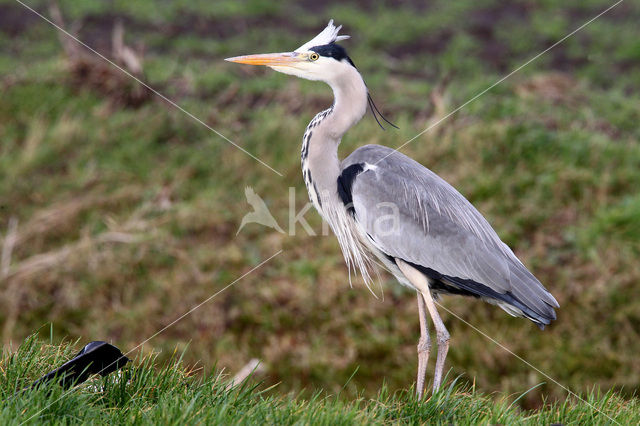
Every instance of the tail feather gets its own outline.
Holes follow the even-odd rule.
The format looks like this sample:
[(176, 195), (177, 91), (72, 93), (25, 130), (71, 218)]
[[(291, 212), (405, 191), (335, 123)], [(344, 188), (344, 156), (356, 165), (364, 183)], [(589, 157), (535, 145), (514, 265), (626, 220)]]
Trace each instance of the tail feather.
[(520, 295), (510, 291), (504, 293), (500, 293), (485, 285), (472, 280), (449, 276), (445, 275), (426, 267), (410, 263), (414, 267), (419, 270), (441, 287), (436, 289), (446, 292), (476, 297), (497, 305), (511, 315), (524, 317), (532, 321), (542, 329), (556, 319), (554, 307), (558, 307), (557, 301), (543, 288), (542, 289), (551, 298), (535, 298), (535, 293), (527, 293), (527, 299), (523, 300), (518, 296)]

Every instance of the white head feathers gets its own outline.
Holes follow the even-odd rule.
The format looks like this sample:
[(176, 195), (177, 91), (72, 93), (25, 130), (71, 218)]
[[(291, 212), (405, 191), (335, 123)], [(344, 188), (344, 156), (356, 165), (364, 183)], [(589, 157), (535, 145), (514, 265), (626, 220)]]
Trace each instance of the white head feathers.
[(337, 27), (333, 25), (333, 19), (331, 19), (328, 24), (326, 28), (311, 40), (307, 42), (295, 50), (297, 52), (303, 52), (308, 51), (311, 47), (325, 45), (335, 42), (350, 38), (350, 35), (337, 35), (342, 27), (341, 25)]

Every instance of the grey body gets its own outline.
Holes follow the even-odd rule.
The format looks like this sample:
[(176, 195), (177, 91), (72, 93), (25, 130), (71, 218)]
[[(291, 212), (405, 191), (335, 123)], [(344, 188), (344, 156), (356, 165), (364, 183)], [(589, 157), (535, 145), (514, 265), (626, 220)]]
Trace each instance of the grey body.
[[(317, 209), (330, 224), (341, 244), (347, 263), (360, 269), (366, 282), (372, 274), (368, 271), (374, 263), (372, 256), (389, 269), (400, 282), (411, 287), (416, 288), (397, 266), (396, 259), (404, 261), (420, 270), (428, 279), (430, 291), (435, 294), (449, 293), (476, 297), (499, 306), (511, 315), (526, 317), (542, 328), (556, 318), (553, 307), (558, 307), (557, 301), (526, 268), (473, 205), (453, 187), (429, 169), (401, 153), (381, 145), (367, 145), (359, 148), (340, 163), (337, 156), (337, 143), (330, 133), (338, 130), (343, 119), (354, 114), (342, 110), (340, 102), (316, 115), (307, 127), (303, 140), (301, 155), (303, 176), (311, 199)], [(391, 214), (397, 215), (397, 220), (383, 220)]]
[[(517, 258), (509, 247), (503, 243), (488, 222), (458, 191), (430, 170), (403, 154), (384, 146), (368, 145), (356, 150), (341, 163), (342, 171), (354, 165), (363, 165), (363, 170), (351, 178), (351, 193), (354, 220), (365, 229), (374, 244), (385, 257), (397, 258), (414, 265), (434, 271), (429, 278), (435, 293), (454, 293), (458, 290), (467, 295), (479, 297), (489, 302), (497, 304), (511, 314), (526, 317), (543, 327), (555, 318), (554, 307), (559, 306), (554, 298)], [(397, 205), (399, 221), (379, 219), (390, 214), (390, 205)], [(433, 278), (440, 274), (440, 279)]]

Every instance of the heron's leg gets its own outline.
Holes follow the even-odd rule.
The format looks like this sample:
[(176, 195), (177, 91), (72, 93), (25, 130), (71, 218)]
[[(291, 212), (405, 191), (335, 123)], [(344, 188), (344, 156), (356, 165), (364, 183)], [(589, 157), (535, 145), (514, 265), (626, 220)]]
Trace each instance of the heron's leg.
[(445, 360), (449, 347), (450, 336), (436, 308), (435, 302), (430, 292), (422, 293), (427, 309), (428, 309), (436, 330), (438, 346), (436, 364), (434, 376), (433, 388), (434, 392), (439, 388), (443, 373)]
[(417, 346), (418, 358), (418, 370), (416, 384), (416, 390), (418, 399), (422, 398), (424, 394), (424, 387), (430, 349), (430, 338), (428, 330), (425, 301), (420, 291), (417, 291), (417, 296), (419, 316), (420, 326), (420, 338)]
[[(428, 304), (429, 300), (433, 303), (430, 293), (428, 280), (426, 276), (412, 266), (400, 259), (395, 259), (396, 263), (403, 275), (416, 289), (418, 293), (418, 303), (420, 319), (421, 334), (421, 338), (418, 345), (418, 375), (416, 389), (417, 387), (418, 397), (422, 397), (424, 386), (424, 379), (426, 371), (430, 345), (430, 340), (428, 332), (425, 306), (434, 317)], [(440, 348), (438, 348), (438, 361), (440, 358)]]

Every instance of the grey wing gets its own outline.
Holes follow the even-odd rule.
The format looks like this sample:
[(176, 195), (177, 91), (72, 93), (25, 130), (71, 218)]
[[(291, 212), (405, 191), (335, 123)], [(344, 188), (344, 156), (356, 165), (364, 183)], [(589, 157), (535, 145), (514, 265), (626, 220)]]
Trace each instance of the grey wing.
[(538, 324), (547, 324), (556, 317), (553, 308), (559, 306), (555, 299), (516, 257), (508, 246), (503, 243), (488, 222), (457, 190), (431, 171), (403, 154), (383, 146), (368, 145), (358, 149), (342, 162), (342, 170), (361, 171), (351, 174), (349, 193), (356, 221), (366, 230), (376, 246), (388, 256), (401, 259), (418, 267), (436, 281), (441, 281), (465, 294), (469, 293), (489, 300), (494, 299), (502, 306), (506, 302)]

